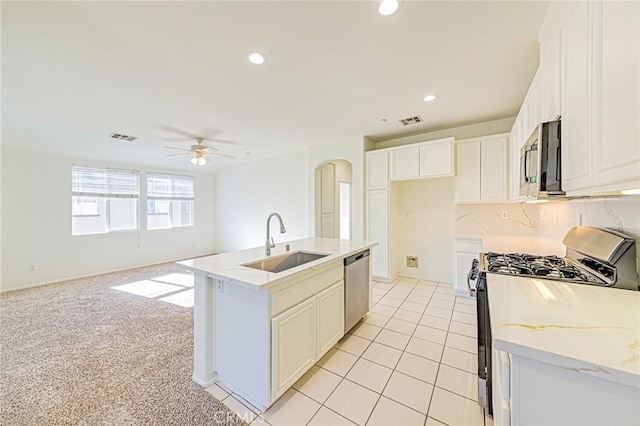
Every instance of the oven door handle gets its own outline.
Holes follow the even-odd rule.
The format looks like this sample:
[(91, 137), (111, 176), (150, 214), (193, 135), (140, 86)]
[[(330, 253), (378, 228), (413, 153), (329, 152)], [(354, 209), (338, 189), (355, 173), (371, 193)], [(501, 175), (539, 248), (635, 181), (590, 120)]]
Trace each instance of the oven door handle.
[(468, 273), (466, 282), (469, 293), (470, 296), (473, 297), (476, 295), (476, 289), (471, 287), (470, 282), (474, 273), (475, 272), (473, 268)]

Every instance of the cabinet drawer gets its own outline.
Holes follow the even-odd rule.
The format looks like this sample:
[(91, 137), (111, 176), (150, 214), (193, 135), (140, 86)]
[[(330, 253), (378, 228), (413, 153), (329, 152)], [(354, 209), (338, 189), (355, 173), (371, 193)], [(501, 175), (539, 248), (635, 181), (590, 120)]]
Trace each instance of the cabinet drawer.
[(271, 317), (276, 315), (314, 295), (343, 279), (344, 270), (341, 262), (332, 267), (316, 274), (311, 274), (308, 278), (304, 278), (296, 284), (278, 291), (271, 295), (270, 302)]

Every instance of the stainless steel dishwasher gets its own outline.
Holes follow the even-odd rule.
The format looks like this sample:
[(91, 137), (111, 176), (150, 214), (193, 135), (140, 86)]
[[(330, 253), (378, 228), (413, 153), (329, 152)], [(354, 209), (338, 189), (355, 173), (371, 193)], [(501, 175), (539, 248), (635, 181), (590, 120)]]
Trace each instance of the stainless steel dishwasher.
[(367, 250), (348, 257), (344, 259), (344, 264), (345, 310), (344, 314), (345, 322), (345, 333), (351, 329), (369, 310), (369, 270), (370, 250)]

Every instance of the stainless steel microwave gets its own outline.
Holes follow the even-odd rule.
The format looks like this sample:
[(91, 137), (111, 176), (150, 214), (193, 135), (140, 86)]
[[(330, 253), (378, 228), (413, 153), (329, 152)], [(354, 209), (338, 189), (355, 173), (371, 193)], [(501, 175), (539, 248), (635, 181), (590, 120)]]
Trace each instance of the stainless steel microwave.
[(561, 156), (561, 120), (557, 120), (539, 124), (522, 147), (520, 153), (520, 181), (519, 192), (521, 196), (528, 196), (543, 197), (564, 195), (565, 193), (562, 189)]

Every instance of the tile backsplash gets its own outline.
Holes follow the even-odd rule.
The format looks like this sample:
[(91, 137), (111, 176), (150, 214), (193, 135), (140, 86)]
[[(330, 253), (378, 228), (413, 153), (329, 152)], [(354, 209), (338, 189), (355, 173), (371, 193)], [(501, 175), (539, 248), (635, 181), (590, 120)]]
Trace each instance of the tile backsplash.
[(634, 237), (640, 247), (640, 197), (633, 196), (610, 198), (565, 200), (553, 201), (545, 203), (525, 203), (456, 205), (456, 235), (476, 235), (480, 237), (493, 236), (504, 236), (505, 238), (526, 240), (533, 238), (544, 241), (559, 248), (562, 247), (562, 239), (570, 228), (577, 225), (584, 225), (613, 228)]

